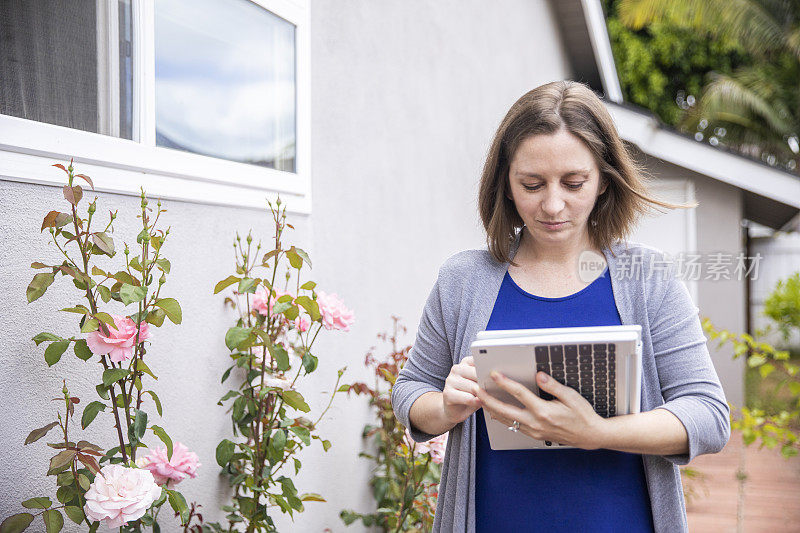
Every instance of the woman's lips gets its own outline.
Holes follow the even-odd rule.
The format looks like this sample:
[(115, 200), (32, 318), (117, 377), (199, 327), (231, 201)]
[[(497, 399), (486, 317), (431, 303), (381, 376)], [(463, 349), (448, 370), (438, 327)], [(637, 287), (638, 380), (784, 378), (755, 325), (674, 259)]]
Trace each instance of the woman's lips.
[(552, 230), (556, 230), (560, 229), (566, 225), (566, 221), (556, 222), (552, 222), (538, 221), (547, 229)]

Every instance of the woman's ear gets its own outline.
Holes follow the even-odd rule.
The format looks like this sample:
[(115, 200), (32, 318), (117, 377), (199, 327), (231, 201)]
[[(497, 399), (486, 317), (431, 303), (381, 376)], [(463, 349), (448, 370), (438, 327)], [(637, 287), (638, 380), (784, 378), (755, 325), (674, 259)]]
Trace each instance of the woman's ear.
[(600, 190), (599, 188), (598, 196), (599, 196), (606, 192), (609, 183), (608, 179), (605, 175), (601, 175), (600, 177), (601, 183)]

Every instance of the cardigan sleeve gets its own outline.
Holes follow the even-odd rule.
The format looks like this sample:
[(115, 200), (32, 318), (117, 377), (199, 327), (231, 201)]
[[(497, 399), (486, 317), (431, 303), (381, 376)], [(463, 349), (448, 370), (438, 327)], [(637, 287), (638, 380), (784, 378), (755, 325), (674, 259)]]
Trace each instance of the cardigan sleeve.
[(452, 349), (446, 334), (441, 287), (443, 279), (441, 268), (438, 277), (427, 299), (419, 324), (415, 341), (407, 359), (392, 389), (391, 398), (393, 409), (396, 417), (409, 431), (413, 439), (418, 442), (426, 441), (438, 436), (424, 432), (412, 426), (409, 415), (412, 404), (423, 394), (432, 391), (441, 392), (444, 388), (446, 379), (453, 365)]
[(657, 408), (665, 409), (674, 414), (686, 428), (689, 444), (689, 454), (664, 455), (664, 458), (677, 465), (686, 465), (698, 455), (720, 452), (729, 439), (731, 430), (729, 417), (730, 409), (710, 356), (696, 307), (684, 283), (675, 276), (670, 276), (660, 306), (650, 321), (650, 334), (661, 390), (665, 403)]

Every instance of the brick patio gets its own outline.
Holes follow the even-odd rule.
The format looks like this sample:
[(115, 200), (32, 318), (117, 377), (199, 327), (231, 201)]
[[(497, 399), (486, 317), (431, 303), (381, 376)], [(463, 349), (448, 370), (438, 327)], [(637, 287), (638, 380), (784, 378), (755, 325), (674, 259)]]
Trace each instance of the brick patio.
[[(687, 506), (689, 528), (692, 533), (720, 532), (769, 533), (800, 532), (800, 455), (788, 460), (781, 456), (778, 449), (758, 449), (757, 443), (745, 448), (739, 432), (734, 432), (728, 444), (720, 454), (701, 456), (694, 460), (690, 466), (705, 476), (704, 481), (687, 481), (695, 487), (696, 495)], [(737, 473), (741, 467), (747, 475), (742, 483), (737, 478)], [(740, 520), (742, 527), (737, 527)]]

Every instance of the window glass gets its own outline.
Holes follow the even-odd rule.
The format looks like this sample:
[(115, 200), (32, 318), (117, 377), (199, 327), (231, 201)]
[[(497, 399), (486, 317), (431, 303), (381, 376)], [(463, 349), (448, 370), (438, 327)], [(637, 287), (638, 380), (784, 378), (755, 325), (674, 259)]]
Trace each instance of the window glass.
[(81, 130), (131, 139), (133, 131), (131, 0), (53, 0), (49, 1), (1, 0), (0, 5), (0, 114), (8, 115)]
[(158, 0), (155, 4), (156, 144), (160, 146), (293, 172), (295, 168), (296, 115), (295, 26), (248, 0)]

